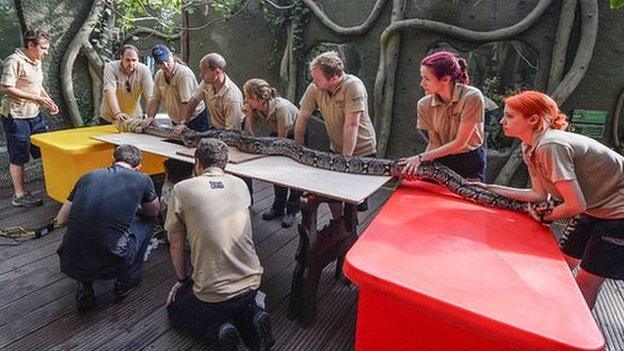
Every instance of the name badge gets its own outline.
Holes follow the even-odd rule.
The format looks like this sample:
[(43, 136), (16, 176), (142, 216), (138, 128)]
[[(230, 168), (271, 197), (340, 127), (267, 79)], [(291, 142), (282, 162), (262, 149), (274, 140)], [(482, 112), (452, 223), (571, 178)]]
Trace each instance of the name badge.
[(224, 187), (224, 186), (223, 182), (219, 181), (211, 181), (209, 182), (211, 189), (223, 189)]

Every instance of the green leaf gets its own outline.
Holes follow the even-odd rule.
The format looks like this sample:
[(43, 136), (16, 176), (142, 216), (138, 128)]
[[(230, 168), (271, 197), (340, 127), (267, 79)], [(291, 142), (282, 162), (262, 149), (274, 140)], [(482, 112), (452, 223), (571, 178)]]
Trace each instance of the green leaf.
[(611, 0), (610, 3), (611, 9), (619, 9), (624, 7), (624, 0)]

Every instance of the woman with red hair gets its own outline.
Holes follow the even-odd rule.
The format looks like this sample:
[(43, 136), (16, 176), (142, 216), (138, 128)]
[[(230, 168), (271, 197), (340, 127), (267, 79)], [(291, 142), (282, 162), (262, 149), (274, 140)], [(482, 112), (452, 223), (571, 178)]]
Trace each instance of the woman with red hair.
[(467, 64), (464, 59), (448, 51), (441, 51), (428, 56), (421, 61), (420, 72), (422, 78), (420, 84), (427, 95), (418, 101), (417, 108), (417, 128), (427, 130), (429, 141), (425, 151), (420, 154), (407, 158), (400, 159), (399, 164), (404, 166), (402, 174), (407, 175), (415, 172), (423, 161), (435, 161), (443, 164), (455, 171), (465, 178), (484, 181), (485, 177), (486, 155), (483, 145), (484, 139), (484, 100), (482, 94), (477, 88), (470, 86), (467, 71)]
[(601, 285), (605, 278), (624, 279), (624, 157), (598, 142), (582, 135), (563, 131), (567, 126), (566, 116), (561, 113), (556, 103), (545, 94), (535, 91), (527, 91), (505, 99), (505, 114), (500, 122), (505, 135), (522, 140), (523, 159), (527, 166), (531, 182), (531, 189), (519, 189), (490, 184), (476, 184), (499, 194), (522, 201), (532, 202), (544, 200), (549, 194), (561, 202), (548, 215), (531, 214), (538, 220), (545, 223), (564, 218), (572, 218), (560, 240), (560, 246), (571, 269), (581, 264), (575, 279), (589, 307), (593, 308)]

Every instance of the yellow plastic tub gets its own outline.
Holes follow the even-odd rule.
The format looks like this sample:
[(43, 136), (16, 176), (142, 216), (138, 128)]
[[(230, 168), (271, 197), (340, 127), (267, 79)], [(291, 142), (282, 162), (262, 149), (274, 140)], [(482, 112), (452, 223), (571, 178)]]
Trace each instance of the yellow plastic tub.
[[(49, 197), (60, 202), (64, 202), (79, 178), (86, 173), (94, 169), (108, 167), (112, 161), (112, 156), (115, 146), (111, 144), (99, 141), (91, 138), (93, 136), (118, 133), (114, 126), (110, 125), (70, 129), (38, 134), (31, 136), (31, 142), (41, 149), (42, 160), (46, 190)], [(163, 167), (164, 157), (143, 152), (143, 166), (141, 171), (150, 174), (158, 174), (164, 171)]]

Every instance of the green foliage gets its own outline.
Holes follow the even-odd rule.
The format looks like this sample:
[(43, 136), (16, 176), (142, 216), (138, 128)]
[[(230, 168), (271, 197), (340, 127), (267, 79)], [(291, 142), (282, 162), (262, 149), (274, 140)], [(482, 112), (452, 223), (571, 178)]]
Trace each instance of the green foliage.
[(76, 102), (84, 123), (84, 126), (90, 126), (95, 125), (97, 121), (94, 119), (93, 112), (93, 105), (91, 99), (90, 93), (84, 90), (83, 92), (76, 94)]
[(611, 0), (610, 3), (611, 10), (612, 9), (617, 9), (624, 8), (624, 0)]
[(8, 0), (0, 0), (0, 68), (3, 59), (12, 54), (15, 48), (21, 45), (19, 32), (21, 32), (19, 21), (12, 1)]
[(498, 76), (489, 76), (485, 78), (483, 86), (483, 94), (494, 102), (500, 108), (496, 111), (487, 113), (490, 117), (485, 128), (488, 133), (487, 138), (488, 147), (499, 150), (507, 148), (511, 146), (513, 142), (513, 139), (506, 137), (503, 132), (500, 126), (499, 121), (504, 103), (504, 98), (519, 93), (517, 89), (501, 86), (500, 79)]
[(277, 10), (260, 0), (260, 7), (263, 13), (264, 20), (269, 24), (271, 33), (273, 38), (273, 45), (271, 66), (275, 66), (281, 56), (279, 44), (286, 42), (286, 35), (288, 26), (292, 23), (297, 23), (293, 30), (293, 50), (296, 56), (297, 60), (301, 62), (305, 60), (305, 54), (303, 45), (305, 32), (305, 28), (309, 20), (309, 9), (301, 0), (288, 0), (287, 5), (291, 7), (286, 11)]
[(143, 21), (150, 21), (156, 24), (153, 28), (163, 30), (165, 33), (172, 34), (181, 29), (180, 24), (180, 15), (184, 9), (190, 14), (194, 13), (200, 6), (207, 6), (216, 13), (223, 17), (224, 20), (228, 20), (244, 7), (249, 0), (113, 0), (114, 8), (118, 16), (116, 25), (123, 30), (130, 30), (135, 26), (136, 22)]

